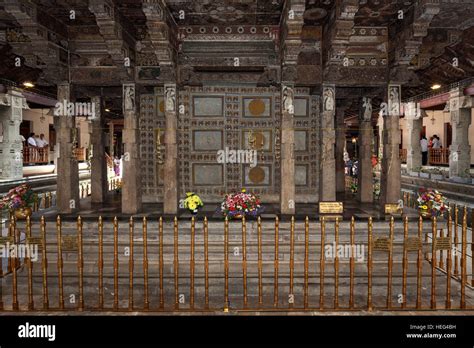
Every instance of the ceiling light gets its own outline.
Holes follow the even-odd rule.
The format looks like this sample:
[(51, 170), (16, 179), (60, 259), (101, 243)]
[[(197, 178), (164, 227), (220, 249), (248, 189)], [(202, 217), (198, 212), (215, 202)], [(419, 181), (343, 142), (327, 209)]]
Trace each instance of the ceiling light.
[(34, 87), (34, 84), (30, 82), (24, 82), (23, 85), (25, 87), (30, 88)]
[(110, 109), (106, 108), (105, 110), (106, 112), (110, 112)]
[(432, 90), (435, 90), (441, 88), (441, 85), (439, 84), (433, 84), (431, 87)]

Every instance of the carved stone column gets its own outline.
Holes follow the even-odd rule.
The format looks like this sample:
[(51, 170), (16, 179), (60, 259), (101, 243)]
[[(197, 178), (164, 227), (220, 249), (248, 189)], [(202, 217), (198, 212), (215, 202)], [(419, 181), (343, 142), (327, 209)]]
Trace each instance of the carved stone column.
[(108, 188), (107, 177), (107, 165), (105, 155), (105, 149), (104, 122), (103, 105), (100, 97), (93, 97), (91, 102), (95, 104), (95, 115), (90, 119), (91, 135), (91, 149), (92, 153), (91, 164), (91, 203), (103, 203), (105, 200)]
[(384, 209), (384, 204), (393, 203), (397, 203), (400, 198), (401, 190), (401, 163), (399, 154), (400, 134), (399, 122), (400, 112), (400, 85), (388, 85), (388, 104), (386, 112), (384, 113), (383, 132), (383, 153), (381, 179), (381, 195), (380, 200), (381, 208)]
[(363, 99), (359, 117), (359, 123), (358, 152), (359, 156), (358, 163), (358, 192), (357, 197), (360, 202), (367, 203), (373, 202), (373, 174), (371, 158), (372, 154), (373, 130), (371, 121), (372, 113), (372, 103), (371, 98), (364, 97)]
[(0, 157), (0, 179), (5, 180), (10, 180), (21, 179), (23, 176), (23, 167), (22, 144), (19, 127), (22, 120), (22, 112), (23, 108), (28, 108), (25, 99), (19, 90), (13, 89), (9, 89), (6, 94), (0, 94), (0, 150), (2, 151)]
[[(75, 211), (79, 208), (79, 182), (78, 163), (76, 157), (73, 152), (77, 141), (77, 129), (74, 115), (68, 115), (67, 112), (56, 112), (54, 120), (57, 133), (58, 158), (57, 161), (57, 208), (59, 213), (71, 213)], [(62, 83), (58, 85), (58, 101), (62, 103), (70, 101), (70, 83)]]
[(319, 179), (320, 188), (319, 193), (320, 201), (336, 201), (336, 166), (334, 146), (335, 144), (335, 131), (334, 127), (335, 113), (335, 85), (324, 84), (323, 86), (322, 105), (320, 135), (321, 148), (320, 165), (320, 181)]
[(177, 214), (178, 208), (178, 182), (177, 159), (178, 155), (177, 138), (177, 112), (178, 108), (177, 103), (177, 91), (176, 84), (164, 84), (165, 104), (165, 152), (164, 175), (164, 214)]
[(295, 214), (295, 177), (294, 138), (294, 126), (293, 122), (294, 114), (294, 90), (293, 86), (287, 85), (282, 85), (282, 111), (281, 134), (281, 179), (280, 202), (280, 210), (281, 214)]
[(345, 108), (339, 107), (336, 112), (336, 193), (345, 193), (345, 174), (344, 151), (346, 139), (344, 118)]
[(123, 84), (123, 105), (124, 123), (123, 136), (124, 148), (122, 186), (122, 213), (129, 214), (134, 214), (141, 210), (142, 204), (141, 195), (140, 160), (138, 142), (138, 120), (136, 91), (134, 83)]
[(420, 136), (422, 129), (422, 122), (421, 111), (418, 111), (415, 103), (408, 103), (404, 111), (405, 116), (406, 128), (408, 133), (407, 142), (407, 171), (413, 171), (422, 166), (422, 157), (420, 140)]
[(461, 89), (450, 90), (450, 107), (452, 130), (452, 142), (450, 147), (449, 166), (449, 176), (451, 180), (458, 182), (463, 182), (470, 183), (471, 179), (470, 174), (471, 152), (471, 146), (469, 142), (469, 126), (471, 123), (471, 109), (474, 105), (474, 98), (470, 96), (464, 96)]

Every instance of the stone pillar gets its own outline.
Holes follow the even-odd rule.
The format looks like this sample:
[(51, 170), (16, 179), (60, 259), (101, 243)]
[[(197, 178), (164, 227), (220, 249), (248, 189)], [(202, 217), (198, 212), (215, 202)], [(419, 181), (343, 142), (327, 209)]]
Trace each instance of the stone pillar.
[(1, 152), (0, 159), (0, 179), (5, 180), (14, 180), (23, 178), (23, 160), (22, 149), (23, 145), (21, 140), (19, 127), (22, 120), (22, 109), (27, 107), (26, 100), (19, 90), (15, 89), (9, 89), (6, 94), (0, 94), (0, 148)]
[(178, 155), (177, 136), (177, 99), (178, 101), (176, 84), (171, 83), (164, 85), (165, 109), (165, 152), (164, 175), (164, 214), (168, 214), (173, 215), (178, 213), (178, 180), (177, 159)]
[(281, 137), (281, 178), (280, 201), (280, 210), (281, 214), (295, 214), (295, 169), (294, 146), (294, 125), (293, 121), (294, 117), (294, 85), (282, 85), (282, 104)]
[(417, 105), (413, 102), (407, 104), (404, 111), (405, 117), (404, 117), (406, 124), (406, 129), (408, 133), (407, 142), (407, 170), (408, 172), (416, 170), (422, 166), (422, 157), (420, 140), (420, 136), (422, 129), (422, 121), (421, 112), (417, 109)]
[(358, 187), (357, 198), (360, 202), (367, 203), (373, 202), (373, 173), (371, 157), (372, 157), (373, 130), (371, 121), (372, 115), (372, 103), (371, 98), (364, 97), (362, 101), (362, 105), (359, 116), (358, 155), (359, 153), (358, 166)]
[(462, 89), (450, 90), (450, 107), (452, 130), (452, 142), (450, 147), (449, 166), (449, 176), (451, 181), (471, 183), (470, 173), (471, 153), (471, 146), (469, 143), (469, 126), (471, 123), (471, 109), (474, 105), (474, 98), (470, 96), (464, 96)]
[[(74, 115), (70, 115), (65, 111), (55, 110), (55, 126), (57, 137), (58, 150), (57, 167), (57, 208), (59, 213), (71, 213), (75, 211), (79, 208), (79, 172), (77, 159), (73, 153), (74, 147), (74, 143), (77, 138), (77, 129)], [(70, 102), (70, 83), (62, 83), (58, 85), (58, 102), (64, 104)]]
[(383, 153), (381, 179), (381, 194), (380, 199), (381, 209), (384, 210), (384, 204), (397, 203), (400, 198), (401, 192), (401, 163), (399, 154), (400, 134), (399, 122), (400, 112), (400, 85), (394, 85), (390, 84), (388, 87), (388, 101), (387, 110), (384, 114), (383, 129)]
[(108, 123), (109, 127), (109, 148), (110, 156), (112, 159), (113, 161), (114, 157), (114, 125), (113, 121), (112, 121)]
[(339, 107), (336, 112), (336, 193), (345, 193), (345, 173), (344, 152), (346, 139), (344, 118), (345, 108)]
[(334, 127), (335, 115), (335, 85), (323, 84), (323, 90), (322, 107), (320, 129), (320, 146), (321, 150), (320, 163), (320, 169), (319, 192), (320, 201), (336, 201), (336, 175), (335, 146), (335, 131)]
[(100, 97), (93, 97), (91, 102), (95, 104), (95, 115), (91, 118), (89, 126), (91, 129), (91, 136), (90, 136), (92, 156), (91, 161), (91, 203), (103, 203), (106, 197), (108, 188), (107, 177), (107, 165), (105, 155), (105, 138), (103, 129), (104, 125), (103, 103)]
[(123, 84), (123, 108), (124, 120), (123, 139), (125, 151), (123, 159), (122, 194), (122, 213), (127, 214), (134, 214), (140, 211), (142, 206), (141, 193), (140, 164), (140, 160), (138, 142), (138, 122), (137, 111), (136, 92), (134, 83)]

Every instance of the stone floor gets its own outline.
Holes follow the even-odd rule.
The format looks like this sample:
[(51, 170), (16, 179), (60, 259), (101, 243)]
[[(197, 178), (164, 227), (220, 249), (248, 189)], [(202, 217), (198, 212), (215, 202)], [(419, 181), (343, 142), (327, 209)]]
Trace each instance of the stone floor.
[[(121, 198), (119, 194), (112, 192), (108, 194), (106, 203), (100, 204), (94, 204), (90, 202), (90, 197), (81, 199), (79, 212), (72, 214), (61, 214), (62, 219), (67, 220), (76, 219), (79, 214), (84, 220), (95, 219), (99, 216), (111, 218), (115, 217), (128, 219), (128, 216), (122, 216), (121, 211)], [(366, 219), (371, 216), (375, 220), (382, 220), (387, 219), (385, 215), (380, 213), (380, 209), (377, 203), (361, 203), (356, 201), (353, 195), (349, 194), (338, 195), (338, 201), (344, 202), (344, 211), (343, 216), (344, 220), (348, 220), (353, 216), (357, 219)], [(163, 216), (170, 219), (170, 216), (163, 215), (163, 204), (159, 203), (145, 203), (141, 212), (134, 215), (138, 217), (145, 216), (150, 219), (155, 219)], [(317, 202), (313, 204), (296, 204), (296, 212), (294, 215), (296, 220), (303, 220), (307, 215), (311, 218), (319, 218)], [(200, 219), (206, 217), (210, 220), (222, 220), (222, 216), (219, 212), (219, 203), (210, 203), (205, 205), (199, 212), (196, 217)], [(277, 204), (264, 204), (265, 209), (261, 216), (262, 220), (273, 219), (278, 215), (279, 208)], [(53, 206), (53, 208), (42, 210), (34, 214), (34, 218), (38, 218), (43, 215), (46, 220), (56, 219), (57, 211)], [(190, 218), (192, 215), (185, 209), (179, 209), (177, 216), (179, 218)], [(405, 215), (411, 218), (418, 218), (417, 212), (413, 209), (405, 208)], [(402, 217), (395, 217), (399, 219)]]

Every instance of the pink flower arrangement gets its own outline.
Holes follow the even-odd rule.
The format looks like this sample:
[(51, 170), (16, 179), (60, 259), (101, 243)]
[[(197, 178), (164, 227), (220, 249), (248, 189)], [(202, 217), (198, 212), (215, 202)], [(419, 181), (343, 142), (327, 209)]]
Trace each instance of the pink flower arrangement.
[(221, 212), (223, 215), (231, 218), (234, 217), (247, 215), (256, 216), (263, 210), (260, 199), (255, 195), (251, 193), (247, 193), (244, 188), (240, 193), (227, 194), (221, 204)]
[(23, 184), (11, 189), (0, 201), (0, 209), (16, 209), (24, 207), (28, 207), (33, 204), (34, 198), (34, 194), (32, 190), (28, 184)]

